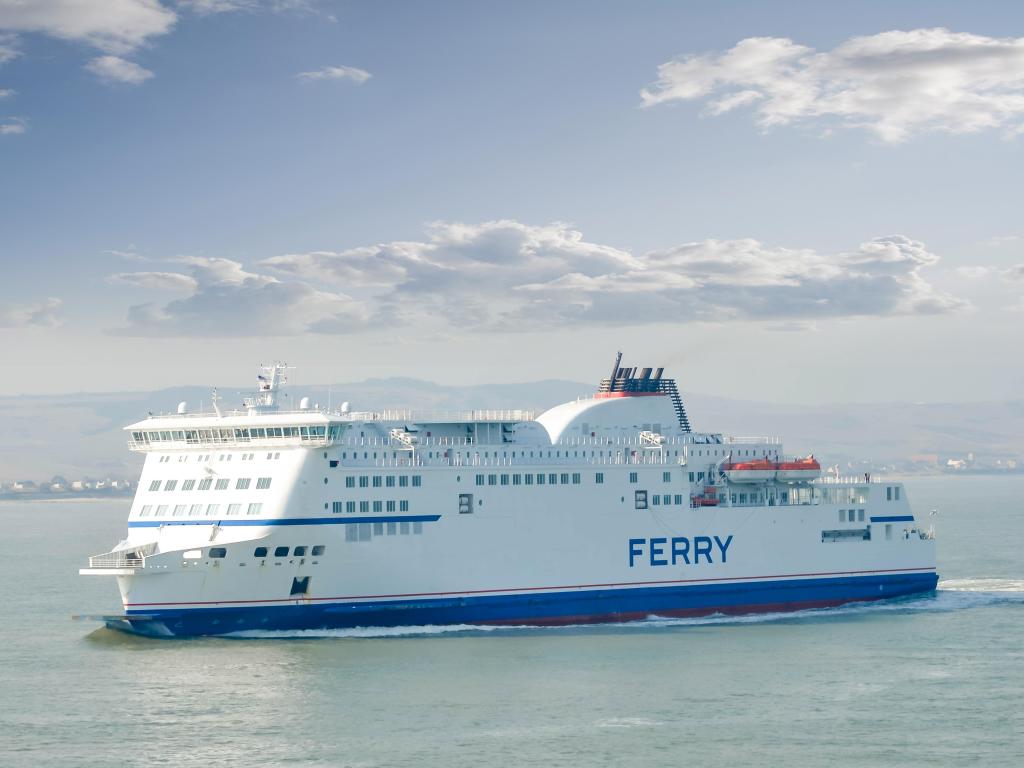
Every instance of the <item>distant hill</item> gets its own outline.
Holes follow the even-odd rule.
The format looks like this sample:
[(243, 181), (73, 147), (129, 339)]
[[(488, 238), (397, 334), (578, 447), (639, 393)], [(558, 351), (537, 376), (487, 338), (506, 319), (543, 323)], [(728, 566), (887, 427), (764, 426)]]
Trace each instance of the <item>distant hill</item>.
[[(868, 461), (880, 464), (905, 461), (916, 455), (965, 456), (969, 451), (979, 456), (1024, 457), (1024, 401), (977, 403), (922, 404), (892, 403), (860, 405), (843, 404), (804, 406), (727, 399), (699, 393), (683, 393), (693, 428), (735, 435), (781, 435), (788, 453), (803, 454), (813, 452), (828, 463)], [(48, 396), (0, 397), (0, 424), (4, 428), (0, 449), (0, 480), (44, 479), (57, 474), (73, 477), (85, 475), (135, 475), (141, 459), (127, 451), (121, 427), (152, 413), (172, 411), (182, 399), (193, 409), (202, 403), (209, 409), (210, 389), (202, 387), (176, 387), (156, 391)], [(592, 392), (593, 384), (557, 380), (501, 385), (450, 386), (409, 378), (385, 378), (352, 383), (303, 387), (294, 396), (306, 395), (322, 405), (350, 402), (355, 410), (369, 410), (391, 407), (455, 409), (482, 408), (545, 408)], [(239, 403), (245, 387), (221, 388), (220, 393), (226, 408)]]

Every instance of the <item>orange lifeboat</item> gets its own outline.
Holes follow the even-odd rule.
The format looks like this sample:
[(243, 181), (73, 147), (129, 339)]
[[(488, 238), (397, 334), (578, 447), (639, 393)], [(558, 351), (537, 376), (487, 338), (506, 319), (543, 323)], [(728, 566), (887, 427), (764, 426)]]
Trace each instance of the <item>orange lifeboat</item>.
[(776, 479), (781, 482), (807, 482), (817, 479), (821, 476), (821, 465), (812, 455), (805, 458), (799, 458), (792, 461), (785, 461), (777, 464)]
[(721, 465), (721, 469), (730, 481), (736, 483), (762, 483), (775, 479), (777, 470), (776, 463), (768, 459), (755, 459), (750, 461), (738, 462), (726, 462)]

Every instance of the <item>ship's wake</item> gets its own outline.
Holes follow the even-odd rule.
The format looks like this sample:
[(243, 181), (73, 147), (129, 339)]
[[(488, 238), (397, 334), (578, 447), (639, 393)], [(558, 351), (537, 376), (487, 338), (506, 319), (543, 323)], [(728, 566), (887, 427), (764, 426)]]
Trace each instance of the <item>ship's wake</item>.
[(717, 614), (691, 618), (653, 617), (639, 621), (546, 627), (523, 625), (486, 626), (465, 624), (270, 631), (255, 630), (232, 633), (226, 637), (255, 639), (318, 638), (342, 638), (353, 639), (376, 638), (423, 637), (445, 635), (479, 635), (492, 634), (606, 631), (610, 629), (626, 631), (695, 626), (750, 624), (826, 620), (864, 615), (895, 613), (949, 612), (1003, 605), (1024, 606), (1024, 579), (979, 578), (975, 579), (953, 579), (940, 581), (936, 593), (897, 599), (848, 604), (836, 607), (764, 614), (734, 615)]

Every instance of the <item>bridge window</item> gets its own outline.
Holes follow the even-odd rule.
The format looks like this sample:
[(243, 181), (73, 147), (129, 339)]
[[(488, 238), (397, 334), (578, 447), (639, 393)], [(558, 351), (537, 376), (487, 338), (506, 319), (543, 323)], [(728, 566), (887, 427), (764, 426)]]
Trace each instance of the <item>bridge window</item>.
[(369, 481), (369, 476), (359, 476), (359, 487), (364, 488), (368, 487)]
[(409, 476), (403, 475), (399, 477), (399, 487), (407, 487), (409, 484)]
[(174, 509), (173, 516), (183, 516), (187, 508), (187, 505), (176, 505)]
[(689, 482), (691, 483), (695, 482), (695, 473), (693, 472), (689, 472), (688, 475)]
[(240, 514), (241, 507), (240, 503), (228, 504), (226, 515), (235, 515)]
[(356, 513), (356, 501), (346, 501), (346, 513)]
[(216, 559), (224, 558), (226, 555), (226, 548), (222, 547), (214, 547), (209, 549), (209, 557)]
[(855, 520), (855, 510), (851, 509), (848, 512), (848, 522), (854, 522)]
[(264, 558), (267, 556), (268, 550), (266, 547), (257, 547), (254, 551), (254, 558)]
[(534, 477), (532, 473), (528, 473), (524, 475), (524, 481), (525, 485), (533, 485)]
[(392, 513), (396, 511), (396, 504), (395, 500), (387, 500), (386, 503), (386, 511)]
[(192, 516), (198, 516), (202, 514), (203, 505), (199, 504), (194, 504), (190, 506), (189, 515)]
[(537, 485), (544, 485), (546, 476), (542, 473), (538, 473), (536, 476), (536, 481)]
[(412, 483), (413, 487), (420, 487), (422, 483), (422, 477), (419, 475), (412, 475)]
[(323, 556), (326, 550), (326, 545), (313, 545), (311, 552), (312, 556)]
[(671, 503), (671, 495), (668, 494), (664, 494), (662, 498), (663, 500), (663, 504), (666, 505), (670, 505)]
[(349, 476), (345, 478), (345, 488), (355, 488), (355, 476)]
[(630, 472), (629, 475), (629, 482), (632, 483), (637, 483), (638, 481), (638, 473), (636, 472)]
[(500, 478), (500, 484), (503, 486), (507, 486), (509, 483), (509, 475), (507, 474), (502, 474)]
[(604, 482), (604, 474), (601, 472), (597, 472), (595, 475), (595, 483), (598, 484), (603, 484)]
[[(676, 494), (674, 497), (674, 505), (682, 505), (683, 501), (683, 496), (680, 494)], [(720, 499), (724, 500), (724, 497), (720, 497)]]
[(143, 516), (148, 516), (151, 512), (154, 506), (150, 505), (143, 505), (139, 511), (138, 516), (142, 517)]
[(182, 486), (182, 491), (191, 491), (195, 486), (196, 481), (193, 479), (188, 479), (183, 481)]
[(155, 514), (158, 516), (165, 515), (168, 509), (168, 505), (158, 505)]
[(399, 512), (409, 512), (409, 504), (408, 500), (399, 500)]
[(382, 487), (382, 476), (376, 475), (372, 479), (372, 487), (377, 488)]
[(663, 482), (667, 483), (671, 481), (671, 473), (670, 471), (666, 471), (664, 472), (663, 473)]
[(220, 504), (208, 504), (206, 511), (207, 516), (213, 516), (217, 514), (219, 509)]
[(385, 479), (385, 486), (390, 488), (395, 486), (395, 476), (391, 475), (387, 475)]
[(359, 501), (359, 511), (364, 514), (369, 512), (369, 501)]
[(287, 557), (289, 552), (289, 546), (279, 546), (274, 549), (274, 557)]
[(257, 489), (268, 489), (271, 485), (272, 477), (262, 477), (257, 479)]
[(294, 556), (298, 557), (302, 557), (306, 555), (307, 546), (302, 545), (294, 547)]
[(248, 489), (251, 481), (250, 478), (238, 478), (236, 481), (236, 489)]
[(657, 506), (659, 506), (661, 502), (661, 497), (657, 494), (653, 494), (653, 496), (651, 500), (652, 505)]
[(173, 491), (176, 489), (177, 481), (172, 479), (173, 480), (167, 480), (164, 487), (164, 491)]
[(857, 512), (857, 517), (858, 521), (863, 522), (865, 519), (865, 510), (863, 509), (858, 509)]
[(199, 481), (198, 490), (203, 491), (208, 490), (211, 486), (212, 482), (212, 478), (204, 478)]
[(332, 504), (332, 514), (339, 514), (343, 512), (343, 501), (333, 501)]
[(247, 515), (257, 515), (261, 513), (262, 509), (262, 503), (250, 503), (248, 506)]
[(160, 489), (161, 481), (159, 480), (151, 481), (149, 489), (151, 491), (157, 491)]
[(581, 474), (579, 473), (573, 473), (572, 476), (572, 483), (577, 485), (581, 484)]
[(889, 486), (887, 487), (886, 488), (886, 500), (888, 501), (892, 501), (893, 499), (893, 487)]
[(217, 490), (226, 490), (229, 485), (229, 479), (219, 479), (216, 481), (215, 488)]
[(381, 513), (383, 510), (383, 506), (382, 501), (377, 500), (372, 502), (373, 506), (373, 513)]
[(521, 474), (517, 474), (513, 474), (512, 479), (512, 485), (522, 485), (522, 478)]

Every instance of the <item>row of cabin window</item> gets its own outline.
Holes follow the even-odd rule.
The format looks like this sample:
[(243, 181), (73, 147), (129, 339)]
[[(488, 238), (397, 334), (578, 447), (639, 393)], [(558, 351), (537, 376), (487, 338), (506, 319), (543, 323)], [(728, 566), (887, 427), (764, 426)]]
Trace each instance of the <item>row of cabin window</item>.
[(685, 503), (683, 494), (650, 494), (645, 490), (636, 490), (634, 493), (634, 500), (635, 508), (639, 510), (644, 510), (648, 509), (648, 502), (652, 506), (669, 506), (674, 505), (681, 506)]
[[(213, 482), (213, 478), (203, 478), (198, 480), (192, 479), (182, 480), (181, 491), (190, 491), (194, 489), (201, 491), (209, 490)], [(175, 478), (166, 481), (154, 480), (150, 482), (149, 491), (159, 491), (163, 482), (163, 491), (176, 491), (178, 482)], [(269, 489), (272, 481), (271, 477), (257, 477), (256, 489)], [(251, 478), (237, 478), (234, 489), (245, 490), (250, 488)], [(221, 478), (216, 480), (215, 490), (228, 490), (230, 483), (229, 479)]]
[(397, 511), (404, 512), (409, 512), (409, 500), (404, 500), (368, 501), (364, 500), (362, 501), (346, 501), (348, 502), (336, 501), (332, 502), (331, 512), (335, 514), (339, 514), (343, 512), (351, 514), (356, 512), (358, 503), (358, 512), (363, 514), (371, 512), (377, 513), (384, 512), (395, 512), (397, 503)]
[[(227, 551), (226, 547), (214, 547), (209, 549), (208, 556), (214, 559), (220, 559), (226, 557)], [(287, 557), (290, 549), (287, 545), (274, 548), (274, 557)], [(311, 549), (311, 556), (320, 556), (324, 554), (326, 550), (325, 545), (314, 545)], [(268, 555), (268, 547), (257, 547), (254, 551), (254, 557), (259, 558), (266, 558)], [(302, 557), (306, 555), (308, 547), (304, 545), (300, 545), (295, 547), (293, 556)]]
[(865, 509), (848, 509), (850, 510), (839, 509), (839, 522), (851, 522), (858, 521), (863, 522), (865, 519)]
[[(195, 504), (189, 505), (181, 504), (173, 506), (173, 510), (169, 513), (172, 505), (143, 505), (138, 513), (138, 517), (146, 517), (152, 514), (157, 517), (165, 516), (182, 517), (187, 515), (191, 517), (200, 516), (218, 516), (222, 504)], [(228, 516), (241, 515), (244, 506), (246, 515), (258, 515), (262, 513), (263, 502), (257, 502), (248, 504), (236, 503), (228, 504), (224, 514)]]
[[(213, 454), (200, 454), (195, 456), (197, 463), (209, 462)], [(268, 452), (266, 456), (266, 460), (273, 460), (280, 459), (280, 452)], [(218, 455), (218, 461), (232, 461), (233, 454), (228, 453)], [(239, 455), (242, 461), (250, 460), (254, 460), (255, 453), (244, 453)], [(171, 459), (170, 455), (159, 456), (158, 463), (168, 463)], [(178, 462), (188, 462), (189, 454), (182, 454), (178, 456)]]
[[(326, 545), (315, 545), (310, 548), (304, 545), (299, 545), (294, 548), (293, 557), (305, 557), (309, 549), (310, 555), (315, 557), (322, 556), (326, 550)], [(273, 557), (288, 557), (289, 553), (289, 546), (279, 546), (274, 548), (273, 553)], [(254, 549), (254, 558), (266, 558), (268, 555), (269, 548), (261, 546)]]
[(297, 426), (250, 428), (224, 428), (187, 430), (132, 431), (132, 439), (138, 443), (152, 443), (178, 441), (185, 441), (191, 444), (222, 441), (248, 441), (252, 439), (274, 439), (299, 437), (305, 439), (321, 439), (328, 436), (332, 439), (341, 438), (342, 426), (331, 426), (329, 430), (324, 426)]
[[(397, 476), (397, 482), (399, 487), (408, 487), (410, 484), (410, 476), (406, 475), (388, 475), (384, 476), (380, 475), (371, 476), (364, 475), (360, 476), (349, 476), (345, 477), (345, 488), (356, 488), (357, 481), (360, 488), (372, 487), (376, 488), (383, 487), (395, 487)], [(419, 488), (422, 484), (422, 476), (418, 475), (411, 475), (411, 485)]]
[[(533, 474), (514, 473), (516, 474), (491, 474), (487, 475), (481, 474), (475, 475), (475, 482), (476, 486), (491, 485), (500, 485), (505, 486), (510, 485), (556, 485), (560, 483), (564, 485), (571, 484), (577, 485), (581, 484), (581, 473), (551, 473), (546, 475), (542, 473)], [(596, 473), (595, 482), (599, 484), (604, 482), (604, 473)]]
[(362, 523), (345, 526), (345, 541), (350, 542), (362, 542), (369, 541), (375, 536), (409, 535), (410, 534), (419, 535), (423, 533), (423, 523), (419, 521), (393, 521), (389, 522)]

